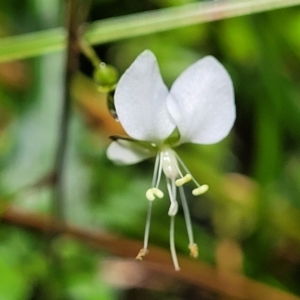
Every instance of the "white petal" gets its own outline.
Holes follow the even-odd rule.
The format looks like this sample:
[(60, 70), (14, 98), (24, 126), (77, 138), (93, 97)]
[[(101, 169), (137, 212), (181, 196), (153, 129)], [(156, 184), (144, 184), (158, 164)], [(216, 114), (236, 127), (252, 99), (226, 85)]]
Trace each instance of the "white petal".
[(235, 109), (233, 85), (230, 76), (222, 65), (214, 57), (208, 56), (198, 61), (183, 72), (174, 83), (171, 89), (167, 102), (168, 108), (171, 115), (175, 121), (181, 135), (180, 143), (189, 142), (203, 144), (208, 144), (215, 143), (227, 136), (234, 123), (235, 117)]
[(118, 140), (120, 141), (115, 141), (110, 144), (107, 150), (107, 155), (108, 159), (112, 160), (115, 164), (122, 165), (127, 165), (134, 164), (151, 157), (155, 155), (154, 153), (149, 151), (149, 150), (139, 146), (132, 142), (131, 142), (124, 140)]
[(168, 91), (161, 77), (158, 65), (155, 57), (151, 51), (147, 50), (140, 55), (126, 71), (120, 79), (115, 92), (115, 105), (118, 117), (127, 134), (135, 139), (156, 142), (164, 140), (171, 134), (175, 127), (174, 121), (170, 116), (166, 104), (166, 100)]

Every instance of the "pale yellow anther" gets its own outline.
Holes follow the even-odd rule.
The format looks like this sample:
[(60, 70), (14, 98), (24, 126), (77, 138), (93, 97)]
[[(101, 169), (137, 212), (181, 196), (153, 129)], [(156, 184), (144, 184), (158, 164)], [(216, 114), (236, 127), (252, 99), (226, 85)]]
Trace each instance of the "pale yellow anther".
[(154, 195), (156, 195), (159, 199), (160, 197), (160, 199), (164, 197), (164, 193), (159, 189), (158, 188), (154, 188)]
[(194, 258), (197, 258), (198, 256), (198, 248), (197, 244), (193, 243), (194, 244), (190, 244), (188, 248), (189, 248), (190, 252), (190, 256)]
[(163, 198), (164, 196), (163, 192), (160, 189), (156, 188), (151, 188), (146, 191), (146, 197), (149, 201), (153, 201), (155, 200), (155, 196), (159, 198)]
[(205, 193), (209, 188), (209, 186), (205, 184), (193, 190), (192, 193), (194, 196), (198, 196)]
[(186, 174), (184, 177), (180, 178), (175, 181), (176, 186), (178, 186), (178, 187), (183, 185), (188, 182), (192, 180), (192, 176), (190, 174)]
[(148, 251), (147, 249), (142, 248), (139, 252), (137, 256), (136, 255), (136, 259), (141, 261), (142, 260), (143, 260), (146, 255), (147, 255)]

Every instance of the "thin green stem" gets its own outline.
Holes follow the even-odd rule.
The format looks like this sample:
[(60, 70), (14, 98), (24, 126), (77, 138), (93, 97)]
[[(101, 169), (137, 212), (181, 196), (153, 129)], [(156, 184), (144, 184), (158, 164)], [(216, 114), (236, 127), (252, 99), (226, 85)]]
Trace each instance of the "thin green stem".
[[(196, 24), (233, 17), (246, 15), (287, 7), (298, 5), (300, 4), (300, 0), (245, 0), (241, 1), (231, 0), (226, 1), (206, 2), (194, 3), (182, 6), (141, 13), (94, 22), (88, 28), (84, 36), (85, 40), (92, 45), (106, 43), (128, 38), (159, 32)], [(26, 58), (62, 50), (66, 45), (66, 32), (61, 28), (0, 39), (0, 62)]]
[(90, 45), (91, 44), (87, 43), (83, 38), (80, 42), (80, 48), (83, 54), (88, 58), (95, 68), (99, 67), (101, 61), (96, 52)]

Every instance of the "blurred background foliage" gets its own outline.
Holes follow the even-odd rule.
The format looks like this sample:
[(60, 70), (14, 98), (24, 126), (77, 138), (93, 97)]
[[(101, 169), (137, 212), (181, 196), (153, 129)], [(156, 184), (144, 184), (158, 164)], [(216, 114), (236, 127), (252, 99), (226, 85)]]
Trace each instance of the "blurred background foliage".
[[(221, 61), (230, 73), (235, 86), (237, 119), (231, 134), (221, 143), (207, 146), (185, 145), (179, 148), (178, 152), (197, 180), (210, 186), (209, 192), (201, 197), (189, 199), (196, 241), (199, 246), (199, 259), (228, 274), (240, 274), (300, 296), (300, 84), (300, 8), (295, 7), (186, 27), (94, 47), (101, 59), (117, 68), (121, 75), (143, 49), (151, 49), (157, 56), (165, 82), (170, 86), (177, 76), (189, 65), (205, 55), (213, 55)], [(29, 230), (5, 218), (0, 226), (0, 299), (10, 300), (25, 299), (189, 299), (192, 291), (195, 299), (224, 299), (215, 290), (174, 281), (140, 282), (133, 274), (140, 274), (132, 264), (112, 259), (109, 251), (101, 251), (66, 236), (51, 237), (46, 233)], [(72, 91), (74, 97), (65, 174), (66, 197), (65, 206), (67, 222), (88, 229), (137, 240), (142, 245), (147, 206), (144, 195), (151, 182), (154, 161), (150, 160), (133, 166), (117, 167), (107, 160), (106, 153), (110, 134), (124, 134), (120, 125), (108, 113), (105, 94), (98, 91), (92, 79), (93, 65), (82, 53), (80, 59), (80, 70), (73, 82)], [(42, 218), (52, 213), (53, 188), (51, 182), (59, 129), (61, 104), (63, 100), (64, 53), (55, 53), (28, 59), (0, 64), (0, 207), (3, 215), (10, 206), (16, 206), (23, 212), (35, 212)], [(0, 36), (4, 37), (58, 27), (65, 25), (64, 6), (61, 1), (34, 0), (18, 1), (12, 0), (1, 3), (0, 22)], [(147, 0), (143, 1), (99, 0), (92, 2), (88, 22), (96, 20), (195, 2), (191, 0)], [(169, 249), (169, 234), (168, 201), (156, 201), (154, 207), (150, 240), (151, 245)], [(182, 210), (176, 219), (176, 246), (181, 255), (187, 255), (187, 237)]]

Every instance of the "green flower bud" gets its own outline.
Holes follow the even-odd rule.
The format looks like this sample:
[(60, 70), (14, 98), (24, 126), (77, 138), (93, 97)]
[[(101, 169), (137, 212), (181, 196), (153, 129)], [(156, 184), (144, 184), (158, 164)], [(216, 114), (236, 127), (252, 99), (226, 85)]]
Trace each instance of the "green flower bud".
[(109, 92), (114, 90), (118, 81), (119, 75), (118, 76), (118, 71), (114, 67), (110, 65), (107, 65), (103, 62), (99, 64), (99, 65), (94, 71), (93, 77), (95, 81), (98, 86), (99, 91), (104, 92)]

